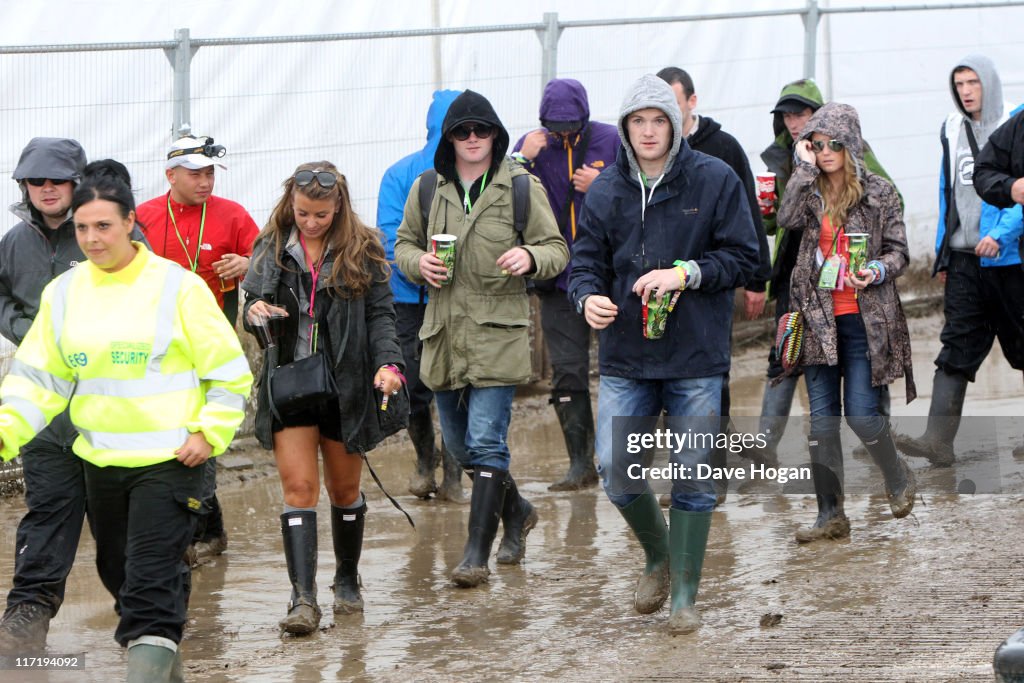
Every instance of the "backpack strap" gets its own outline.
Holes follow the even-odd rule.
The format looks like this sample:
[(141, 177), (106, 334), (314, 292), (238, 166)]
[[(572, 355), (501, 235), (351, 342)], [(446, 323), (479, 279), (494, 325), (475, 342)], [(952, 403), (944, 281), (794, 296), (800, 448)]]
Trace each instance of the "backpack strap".
[(418, 196), (422, 220), (425, 230), (428, 224), (430, 209), (436, 189), (437, 179), (437, 171), (433, 168), (429, 168), (419, 175), (420, 182), (418, 190)]
[(513, 221), (518, 244), (523, 244), (523, 234), (526, 226), (529, 221), (530, 205), (530, 175), (527, 171), (523, 173), (512, 177), (513, 201)]

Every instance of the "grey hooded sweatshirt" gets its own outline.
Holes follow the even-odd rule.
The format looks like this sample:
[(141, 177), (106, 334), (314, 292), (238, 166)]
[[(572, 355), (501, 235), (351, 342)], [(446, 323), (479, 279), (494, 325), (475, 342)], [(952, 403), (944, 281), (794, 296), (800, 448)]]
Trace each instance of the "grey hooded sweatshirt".
[[(979, 150), (985, 146), (989, 136), (998, 126), (1003, 119), (1004, 102), (1001, 81), (993, 63), (989, 58), (978, 54), (971, 54), (958, 61), (950, 73), (949, 81), (951, 94), (957, 110), (951, 114), (943, 128), (943, 141), (948, 151), (944, 154), (946, 178), (953, 188), (953, 199), (959, 219), (959, 227), (950, 237), (950, 249), (973, 252), (980, 239), (981, 200), (973, 187), (974, 155), (970, 146), (965, 127), (971, 125)], [(964, 108), (954, 84), (955, 71), (964, 67), (969, 68), (978, 74), (982, 89), (982, 105), (980, 121), (974, 121)]]

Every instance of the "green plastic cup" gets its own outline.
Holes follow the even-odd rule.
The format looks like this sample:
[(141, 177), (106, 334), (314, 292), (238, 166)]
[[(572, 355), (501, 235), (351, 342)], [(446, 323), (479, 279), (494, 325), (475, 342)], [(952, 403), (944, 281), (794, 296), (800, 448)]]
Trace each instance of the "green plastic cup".
[(432, 245), (432, 253), (443, 262), (444, 266), (449, 270), (446, 278), (442, 280), (442, 284), (450, 284), (454, 278), (454, 274), (456, 250), (456, 244), (457, 236), (449, 234), (436, 234), (431, 237)]
[(845, 233), (848, 241), (849, 267), (851, 273), (856, 274), (865, 268), (867, 263), (867, 248), (869, 235), (866, 233)]

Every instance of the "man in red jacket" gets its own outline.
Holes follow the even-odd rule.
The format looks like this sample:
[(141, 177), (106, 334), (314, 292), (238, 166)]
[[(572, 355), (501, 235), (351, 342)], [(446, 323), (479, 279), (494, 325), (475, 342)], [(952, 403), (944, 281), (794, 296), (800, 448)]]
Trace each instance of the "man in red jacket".
[[(137, 218), (154, 252), (196, 273), (206, 281), (228, 319), (234, 326), (238, 310), (237, 280), (245, 275), (258, 229), (248, 212), (238, 203), (214, 196), (215, 166), (226, 167), (221, 160), (226, 152), (223, 146), (215, 145), (212, 138), (187, 136), (175, 141), (167, 151), (166, 173), (170, 191), (137, 206)], [(215, 460), (211, 459), (206, 466), (206, 499), (208, 514), (198, 523), (193, 545), (197, 557), (221, 554), (228, 544), (219, 503), (216, 497)]]

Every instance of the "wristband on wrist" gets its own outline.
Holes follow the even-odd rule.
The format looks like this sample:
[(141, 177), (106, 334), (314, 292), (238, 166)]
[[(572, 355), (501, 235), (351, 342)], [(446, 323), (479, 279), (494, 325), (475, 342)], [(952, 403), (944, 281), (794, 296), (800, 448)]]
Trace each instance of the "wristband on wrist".
[(684, 261), (680, 260), (676, 260), (673, 264), (677, 275), (680, 281), (680, 289), (685, 289), (689, 278), (689, 271)]
[(397, 376), (398, 376), (403, 385), (407, 384), (406, 378), (397, 366), (393, 364), (382, 365), (380, 369), (386, 369), (390, 371)]

